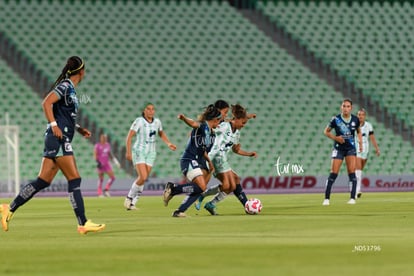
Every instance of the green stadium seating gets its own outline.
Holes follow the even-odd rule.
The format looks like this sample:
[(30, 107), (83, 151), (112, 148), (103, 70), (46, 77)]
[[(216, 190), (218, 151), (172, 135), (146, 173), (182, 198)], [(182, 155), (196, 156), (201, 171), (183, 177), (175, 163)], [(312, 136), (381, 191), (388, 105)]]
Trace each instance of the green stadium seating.
[[(99, 126), (107, 131), (114, 140), (123, 145), (131, 123), (141, 113), (140, 108), (144, 102), (152, 101), (156, 107), (156, 116), (162, 120), (164, 129), (172, 142), (177, 143), (178, 151), (172, 152), (159, 139), (157, 160), (153, 170), (159, 176), (180, 176), (178, 160), (185, 145), (189, 128), (175, 118), (179, 112), (195, 118), (206, 105), (222, 98), (232, 103), (239, 102), (258, 115), (257, 119), (250, 121), (242, 132), (241, 144), (245, 149), (258, 151), (258, 160), (235, 156), (230, 157), (234, 168), (241, 176), (256, 175), (275, 175), (274, 165), (278, 156), (287, 162), (303, 164), (306, 174), (329, 174), (331, 142), (321, 133), (331, 117), (337, 113), (343, 96), (310, 71), (267, 37), (225, 1), (21, 1), (17, 3), (0, 0), (0, 16), (4, 21), (4, 28), (0, 27), (35, 64), (52, 79), (56, 78), (68, 56), (75, 54), (85, 58), (87, 71), (86, 77), (79, 87), (79, 94), (89, 96), (91, 101), (81, 106)], [(378, 38), (373, 29), (365, 42), (359, 35), (362, 30), (352, 29), (353, 23), (367, 9), (373, 21), (381, 19), (374, 12), (379, 9), (385, 12), (382, 6), (353, 6), (319, 3), (306, 4), (300, 1), (279, 1), (275, 6), (269, 2), (261, 7), (278, 25), (282, 25), (321, 56), (331, 60), (340, 71), (354, 78), (358, 84), (365, 84), (364, 93), (374, 92), (385, 103), (397, 101), (397, 97), (386, 98), (389, 86), (371, 85), (382, 78), (396, 85), (395, 90), (403, 93), (413, 85), (387, 75), (389, 71), (384, 69), (382, 75), (372, 68), (380, 64), (382, 68), (395, 65), (402, 54), (394, 49), (383, 50), (374, 41)], [(409, 168), (402, 162), (389, 162), (398, 156), (396, 152), (385, 147), (386, 157), (372, 158), (376, 161), (368, 164), (367, 173), (405, 173)], [(413, 148), (386, 129), (382, 123), (372, 119), (380, 145), (385, 141), (393, 141), (401, 147), (401, 151), (412, 156)], [(49, 15), (58, 10), (66, 10), (77, 27), (70, 27), (67, 22), (56, 21)], [(366, 58), (360, 60), (354, 51), (362, 48), (375, 50), (366, 53)], [(87, 176), (94, 176), (93, 168), (86, 163), (79, 165)], [(414, 71), (410, 64), (406, 64), (406, 79)], [(408, 115), (407, 108), (403, 108), (400, 97), (400, 113)], [(81, 152), (90, 152), (91, 145), (85, 144)], [(342, 40), (333, 35), (334, 30), (344, 35)], [(328, 16), (343, 13), (337, 21)], [(44, 119), (40, 111), (39, 119), (34, 120), (33, 125)], [(365, 21), (357, 21), (363, 28)], [(411, 33), (407, 26), (406, 33)]]

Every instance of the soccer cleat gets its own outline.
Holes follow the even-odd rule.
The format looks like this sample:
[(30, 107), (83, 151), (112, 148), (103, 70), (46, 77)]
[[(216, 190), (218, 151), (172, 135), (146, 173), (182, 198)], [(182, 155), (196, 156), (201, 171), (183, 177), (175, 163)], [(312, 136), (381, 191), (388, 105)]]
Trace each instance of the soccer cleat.
[(110, 197), (111, 196), (108, 190), (105, 190), (104, 193), (105, 198), (106, 197)]
[(204, 197), (205, 196), (200, 195), (198, 199), (197, 200), (197, 201), (194, 205), (196, 209), (196, 210), (200, 210), (202, 201), (203, 201)]
[(139, 209), (135, 207), (137, 206), (131, 204), (129, 208), (127, 208), (127, 211), (135, 211)]
[(218, 215), (218, 213), (216, 211), (216, 207), (213, 203), (209, 202), (205, 204), (204, 207), (211, 215)]
[(322, 205), (325, 206), (331, 205), (330, 204), (330, 200), (328, 199), (326, 199), (324, 200)]
[(1, 217), (1, 221), (2, 227), (4, 231), (8, 231), (8, 224), (11, 219), (13, 215), (13, 212), (10, 211), (9, 206), (8, 204), (1, 204), (0, 207)]
[(357, 198), (360, 198), (362, 195), (362, 193), (360, 192), (358, 193), (357, 194)]
[(173, 196), (171, 195), (174, 184), (170, 182), (168, 182), (165, 187), (163, 194), (163, 198), (164, 206), (168, 206), (169, 201), (171, 200)]
[(346, 203), (349, 204), (353, 204), (351, 205), (356, 204), (356, 200), (352, 198)]
[(131, 210), (132, 203), (132, 199), (128, 197), (126, 197), (124, 202), (124, 206), (127, 210)]
[(83, 235), (88, 233), (89, 232), (97, 232), (105, 229), (106, 224), (98, 224), (94, 223), (90, 220), (86, 220), (88, 221), (83, 225), (78, 225), (77, 231), (81, 234)]
[(183, 212), (178, 211), (180, 210), (175, 210), (172, 215), (172, 217), (178, 217), (183, 218), (187, 217), (185, 213)]

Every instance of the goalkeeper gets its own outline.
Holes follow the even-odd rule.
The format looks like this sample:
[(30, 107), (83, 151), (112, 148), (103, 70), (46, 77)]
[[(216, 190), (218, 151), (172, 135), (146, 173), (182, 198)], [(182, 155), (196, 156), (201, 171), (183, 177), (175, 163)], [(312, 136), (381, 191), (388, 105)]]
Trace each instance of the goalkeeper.
[[(112, 185), (115, 180), (115, 177), (110, 160), (120, 169), (120, 164), (116, 157), (114, 157), (111, 151), (111, 146), (107, 140), (108, 138), (106, 134), (101, 134), (99, 142), (95, 144), (94, 149), (94, 157), (97, 163), (98, 180), (97, 191), (98, 197), (102, 197), (104, 196), (109, 197), (110, 195), (109, 191)], [(102, 189), (104, 178), (105, 172), (109, 178), (103, 190)]]

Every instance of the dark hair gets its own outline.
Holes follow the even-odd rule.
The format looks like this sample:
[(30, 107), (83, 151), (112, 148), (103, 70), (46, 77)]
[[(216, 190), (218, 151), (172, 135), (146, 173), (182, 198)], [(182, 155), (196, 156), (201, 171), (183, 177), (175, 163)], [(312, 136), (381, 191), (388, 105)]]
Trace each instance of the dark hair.
[(145, 102), (145, 103), (142, 107), (142, 113), (141, 114), (143, 118), (145, 114), (144, 111), (149, 105), (153, 105), (154, 107), (154, 104), (150, 102)]
[(215, 118), (219, 118), (221, 117), (221, 113), (219, 109), (213, 105), (212, 104), (205, 108), (205, 110), (201, 116), (199, 116), (201, 122), (202, 121), (207, 121), (211, 120)]
[(67, 78), (74, 75), (79, 74), (80, 71), (85, 68), (85, 66), (84, 62), (80, 57), (76, 56), (71, 56), (67, 61), (61, 73), (54, 83), (52, 87), (52, 89), (59, 83), (66, 78)]
[(247, 112), (245, 108), (239, 104), (235, 104), (237, 105), (231, 105), (232, 113), (232, 114), (236, 120), (237, 119), (247, 118)]
[(229, 104), (226, 101), (222, 100), (217, 100), (214, 104), (215, 107), (220, 110), (227, 108), (229, 108)]
[(352, 106), (353, 104), (353, 103), (351, 99), (350, 98), (346, 98), (342, 101), (342, 103), (347, 102), (349, 102)]

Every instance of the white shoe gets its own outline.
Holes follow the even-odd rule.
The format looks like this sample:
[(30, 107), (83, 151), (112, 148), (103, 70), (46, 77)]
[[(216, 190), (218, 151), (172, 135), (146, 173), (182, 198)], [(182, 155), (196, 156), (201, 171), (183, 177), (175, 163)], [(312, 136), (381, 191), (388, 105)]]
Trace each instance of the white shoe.
[(127, 207), (127, 211), (136, 211), (139, 209), (135, 207), (137, 206), (133, 205), (129, 205), (131, 206), (128, 208)]
[(326, 199), (324, 200), (322, 205), (325, 206), (331, 205), (330, 204), (330, 200), (328, 199)]
[(347, 203), (348, 204), (353, 204), (351, 205), (356, 204), (356, 200), (351, 198)]
[(187, 217), (185, 213), (183, 212), (181, 212), (177, 210), (173, 212), (172, 216), (175, 217), (183, 218)]
[(124, 203), (124, 207), (128, 210), (130, 210), (132, 203), (132, 199), (128, 197), (126, 197)]

